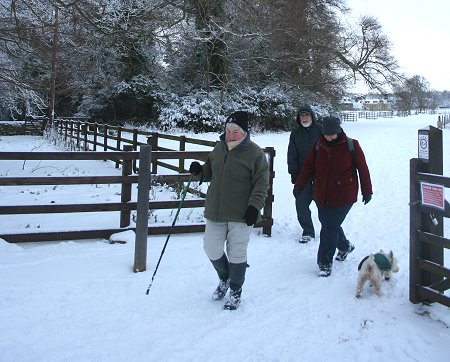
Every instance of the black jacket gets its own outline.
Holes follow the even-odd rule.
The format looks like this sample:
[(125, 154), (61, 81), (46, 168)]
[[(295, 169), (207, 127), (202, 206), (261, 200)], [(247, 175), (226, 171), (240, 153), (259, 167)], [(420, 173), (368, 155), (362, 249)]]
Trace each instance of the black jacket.
[[(316, 123), (316, 116), (310, 105), (305, 105), (300, 107), (298, 111), (296, 121), (298, 126), (295, 130), (291, 132), (289, 142), (287, 154), (288, 172), (291, 176), (291, 179), (294, 184), (296, 178), (300, 171), (304, 161), (309, 151), (322, 134), (321, 126)], [(301, 125), (299, 116), (301, 112), (305, 112), (305, 111), (310, 113), (312, 117), (312, 123), (310, 127), (306, 128)]]

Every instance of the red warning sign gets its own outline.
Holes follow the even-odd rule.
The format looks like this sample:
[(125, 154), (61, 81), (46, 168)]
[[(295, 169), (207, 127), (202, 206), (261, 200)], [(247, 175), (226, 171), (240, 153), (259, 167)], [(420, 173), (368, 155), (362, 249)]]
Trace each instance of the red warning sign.
[(422, 199), (421, 201), (422, 205), (437, 208), (445, 211), (445, 190), (444, 186), (422, 182), (421, 183), (421, 191)]

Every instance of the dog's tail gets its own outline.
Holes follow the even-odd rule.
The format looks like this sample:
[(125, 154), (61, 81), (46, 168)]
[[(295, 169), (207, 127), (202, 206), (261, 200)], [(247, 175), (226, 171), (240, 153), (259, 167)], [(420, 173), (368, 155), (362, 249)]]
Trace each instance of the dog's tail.
[(367, 272), (370, 273), (374, 270), (373, 269), (375, 262), (374, 254), (370, 254), (367, 260)]

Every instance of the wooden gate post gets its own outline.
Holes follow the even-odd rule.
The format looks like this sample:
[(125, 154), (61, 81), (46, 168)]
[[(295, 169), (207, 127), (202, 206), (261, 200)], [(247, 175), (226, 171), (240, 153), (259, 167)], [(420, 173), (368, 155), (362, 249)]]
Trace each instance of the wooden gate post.
[[(132, 183), (122, 183), (121, 190), (121, 203), (126, 203), (131, 200), (132, 188)], [(126, 227), (130, 225), (130, 220), (131, 210), (122, 210), (120, 213), (120, 228)], [(129, 159), (127, 160), (123, 159), (122, 176), (130, 176), (132, 173), (132, 169), (133, 161)], [(134, 148), (130, 145), (124, 145), (124, 151), (130, 152)]]
[[(419, 157), (418, 172), (429, 173), (439, 175), (443, 175), (443, 153), (442, 130), (431, 126), (418, 130), (418, 151)], [(421, 258), (431, 261), (440, 265), (444, 264), (443, 248), (427, 243), (421, 243), (421, 247), (418, 251)], [(443, 216), (436, 216), (437, 225), (433, 225), (430, 214), (422, 213), (421, 218), (422, 231), (431, 233), (439, 236), (443, 236)], [(442, 278), (422, 270), (422, 285), (427, 286), (431, 285), (442, 280)]]
[(269, 180), (269, 187), (268, 194), (265, 201), (265, 205), (263, 211), (263, 218), (266, 222), (271, 224), (263, 226), (263, 234), (268, 235), (266, 236), (271, 236), (272, 226), (273, 225), (272, 210), (274, 200), (273, 189), (273, 180), (275, 176), (274, 165), (275, 149), (272, 147), (266, 147), (265, 150), (269, 157), (268, 164), (269, 162), (269, 171), (270, 175)]
[(419, 266), (420, 244), (418, 240), (418, 230), (422, 230), (422, 219), (421, 214), (418, 210), (419, 206), (418, 201), (420, 198), (418, 185), (416, 180), (417, 170), (419, 162), (417, 158), (410, 159), (410, 204), (409, 202), (410, 210), (410, 256), (409, 260), (410, 264), (409, 269), (409, 298), (412, 303), (417, 303), (421, 301), (417, 294), (417, 290), (416, 286), (422, 284), (421, 274)]
[(151, 146), (147, 145), (140, 145), (139, 168), (137, 205), (136, 230), (135, 247), (134, 272), (141, 272), (146, 270), (147, 250), (148, 224), (149, 198), (150, 180), (151, 174), (150, 170), (151, 150)]

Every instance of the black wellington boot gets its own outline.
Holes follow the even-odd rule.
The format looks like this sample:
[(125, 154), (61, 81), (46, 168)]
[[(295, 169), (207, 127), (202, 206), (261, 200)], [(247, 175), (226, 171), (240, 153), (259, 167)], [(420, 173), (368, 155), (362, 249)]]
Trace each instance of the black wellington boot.
[(212, 299), (219, 300), (223, 299), (227, 292), (229, 288), (229, 263), (227, 258), (224, 253), (223, 256), (216, 260), (211, 260), (211, 264), (212, 263), (220, 279), (219, 284), (213, 293)]
[(229, 300), (224, 304), (224, 309), (230, 310), (234, 310), (238, 308), (240, 304), (241, 300), (242, 286), (245, 280), (245, 275), (247, 266), (247, 262), (242, 263), (234, 264), (236, 263), (230, 263), (229, 266), (230, 287)]

